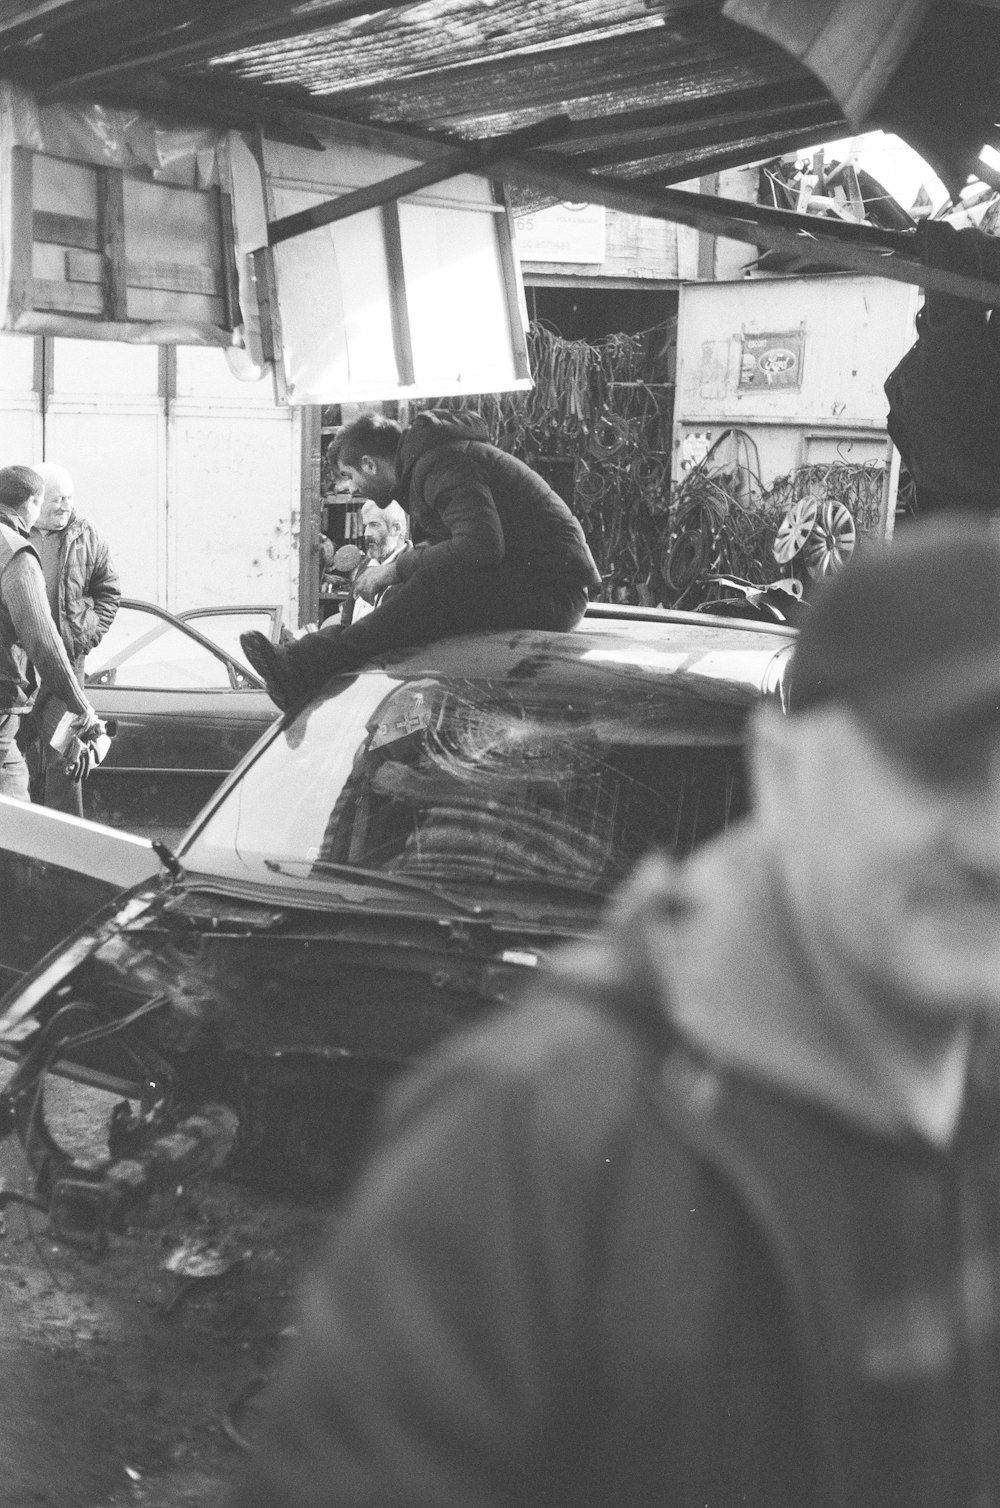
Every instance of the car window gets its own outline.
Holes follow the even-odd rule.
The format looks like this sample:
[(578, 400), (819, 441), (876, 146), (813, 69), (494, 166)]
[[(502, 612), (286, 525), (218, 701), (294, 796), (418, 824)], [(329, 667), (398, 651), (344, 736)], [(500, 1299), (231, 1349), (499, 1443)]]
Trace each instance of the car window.
[(513, 691), (509, 683), (422, 678), (400, 683), (384, 675), (364, 674), (342, 692), (311, 708), (261, 753), (186, 850), (185, 861), (194, 869), (243, 874), (268, 858), (295, 860), (320, 878), (324, 861), (476, 887), (561, 883), (603, 894), (653, 845), (681, 855), (727, 824), (746, 804), (740, 740), (745, 706), (711, 704), (661, 677), (630, 679), (595, 672), (589, 697), (560, 684)]
[(179, 625), (138, 607), (122, 605), (104, 640), (87, 657), (85, 668), (87, 685), (119, 688), (177, 690), (231, 689), (232, 682), (228, 663)]
[(240, 634), (254, 629), (273, 639), (277, 609), (253, 608), (230, 612), (220, 612), (213, 610), (187, 612), (182, 615), (182, 621), (192, 627), (242, 665), (247, 665), (240, 643)]

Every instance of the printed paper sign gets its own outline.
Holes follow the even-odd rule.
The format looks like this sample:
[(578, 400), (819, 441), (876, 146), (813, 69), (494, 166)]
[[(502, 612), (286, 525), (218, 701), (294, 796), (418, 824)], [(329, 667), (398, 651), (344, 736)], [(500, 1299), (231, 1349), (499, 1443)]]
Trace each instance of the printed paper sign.
[(755, 334), (743, 333), (739, 385), (741, 389), (782, 388), (800, 388), (802, 384), (802, 370), (805, 334), (801, 328), (790, 332)]

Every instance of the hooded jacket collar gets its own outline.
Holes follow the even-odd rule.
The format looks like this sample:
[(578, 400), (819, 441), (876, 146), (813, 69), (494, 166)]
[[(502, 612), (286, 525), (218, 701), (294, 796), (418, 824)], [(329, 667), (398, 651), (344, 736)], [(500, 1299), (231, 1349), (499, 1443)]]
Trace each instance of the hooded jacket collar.
[(415, 464), (428, 452), (448, 444), (489, 441), (489, 430), (481, 416), (471, 411), (453, 412), (446, 410), (425, 410), (418, 414), (402, 436), (396, 458), (397, 478), (404, 497), (407, 493)]
[(824, 1107), (862, 1129), (890, 1138), (917, 1137), (939, 1147), (950, 1142), (962, 1110), (969, 1052), (968, 1034), (960, 1034), (932, 1065), (912, 1059), (873, 998), (839, 980), (821, 977), (796, 938), (792, 913), (784, 898), (776, 864), (751, 822), (708, 847), (681, 870), (657, 857), (641, 866), (626, 895), (620, 917), (627, 968), (640, 969), (653, 986), (670, 1021), (690, 1043), (724, 1065)]

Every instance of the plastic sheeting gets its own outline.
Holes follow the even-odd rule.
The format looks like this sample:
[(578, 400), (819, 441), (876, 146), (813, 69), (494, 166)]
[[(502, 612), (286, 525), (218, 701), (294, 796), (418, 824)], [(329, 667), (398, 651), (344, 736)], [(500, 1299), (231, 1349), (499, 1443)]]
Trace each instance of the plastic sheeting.
[[(8, 312), (10, 300), (12, 215), (11, 153), (14, 146), (72, 161), (148, 175), (153, 181), (196, 190), (227, 184), (228, 165), (226, 134), (210, 128), (163, 127), (135, 110), (112, 108), (93, 103), (40, 105), (27, 90), (6, 80), (0, 80), (0, 307)], [(213, 326), (182, 321), (135, 322), (98, 329), (94, 320), (66, 314), (37, 311), (22, 315), (14, 325), (5, 317), (4, 326), (22, 333), (112, 338), (141, 343), (232, 345), (243, 337)]]

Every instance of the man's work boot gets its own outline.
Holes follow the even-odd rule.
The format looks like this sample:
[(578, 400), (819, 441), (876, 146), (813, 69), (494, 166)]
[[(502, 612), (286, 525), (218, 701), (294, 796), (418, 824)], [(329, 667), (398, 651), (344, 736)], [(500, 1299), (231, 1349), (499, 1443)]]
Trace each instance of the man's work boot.
[(275, 646), (261, 631), (251, 630), (240, 635), (240, 642), (247, 660), (264, 682), (269, 695), (282, 711), (314, 694), (335, 674), (343, 673), (356, 662), (358, 656), (345, 653), (340, 641), (341, 630), (338, 624), (329, 629), (305, 634), (284, 646)]
[(289, 664), (287, 650), (277, 647), (261, 631), (251, 630), (240, 634), (240, 643), (247, 661), (263, 681), (268, 694), (279, 709), (285, 711), (307, 691), (296, 674), (293, 666)]

